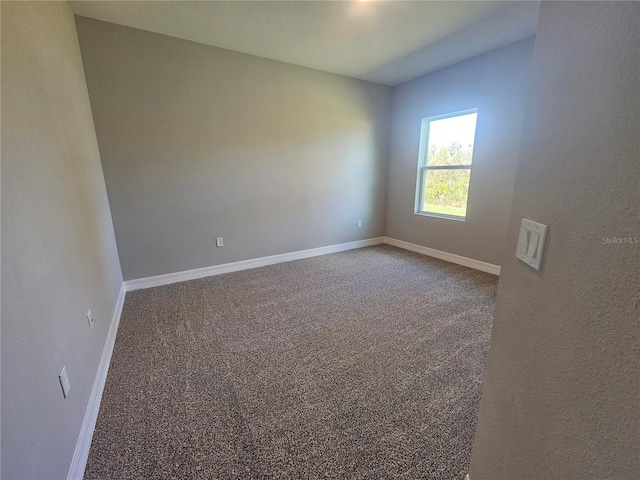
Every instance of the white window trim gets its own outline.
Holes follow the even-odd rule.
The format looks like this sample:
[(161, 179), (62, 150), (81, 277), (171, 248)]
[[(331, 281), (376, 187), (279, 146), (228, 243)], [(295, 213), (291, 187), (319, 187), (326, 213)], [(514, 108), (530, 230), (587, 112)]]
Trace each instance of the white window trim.
[[(426, 163), (428, 150), (429, 132), (429, 124), (433, 121), (469, 114), (478, 113), (478, 108), (474, 108), (440, 115), (423, 118), (421, 122), (420, 139), (416, 178), (416, 189), (414, 203), (414, 215), (444, 219), (464, 222), (467, 216), (452, 215), (440, 213), (428, 212), (421, 210), (421, 201), (424, 191), (424, 182), (426, 178), (426, 172), (430, 169), (468, 169), (471, 177), (473, 162), (469, 165), (441, 166), (434, 168), (427, 167)], [(474, 140), (474, 151), (475, 149), (475, 138)]]

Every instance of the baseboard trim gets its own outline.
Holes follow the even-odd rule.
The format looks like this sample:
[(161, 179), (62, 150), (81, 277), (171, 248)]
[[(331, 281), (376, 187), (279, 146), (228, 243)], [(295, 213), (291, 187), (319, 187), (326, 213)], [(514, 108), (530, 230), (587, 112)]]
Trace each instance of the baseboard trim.
[(458, 255), (422, 246), (393, 238), (389, 237), (382, 237), (384, 238), (383, 242), (390, 245), (443, 260), (499, 276), (501, 268), (500, 266)]
[(246, 260), (201, 268), (126, 281), (125, 286), (127, 291), (156, 287), (184, 281), (191, 280), (269, 265), (328, 254), (380, 244), (385, 240), (383, 236), (369, 239), (327, 246)]
[(67, 478), (67, 480), (82, 480), (86, 466), (94, 430), (98, 414), (103, 391), (112, 354), (119, 323), (126, 293), (125, 283), (123, 283), (120, 290), (98, 368), (85, 414)]
[(124, 281), (126, 291), (130, 291), (155, 287), (248, 269), (317, 256), (345, 251), (384, 243), (404, 249), (496, 275), (500, 275), (500, 266), (415, 244), (389, 237), (375, 237), (375, 238), (333, 245), (240, 261), (178, 272)]

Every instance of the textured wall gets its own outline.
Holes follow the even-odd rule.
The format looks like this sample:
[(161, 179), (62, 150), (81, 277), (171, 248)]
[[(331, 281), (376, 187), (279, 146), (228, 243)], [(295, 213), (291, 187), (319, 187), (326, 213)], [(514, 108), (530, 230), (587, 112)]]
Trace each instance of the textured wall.
[[(2, 2), (1, 70), (2, 74), (2, 192), (1, 339), (2, 385), (1, 407), (2, 423), (2, 478), (13, 479), (39, 478), (54, 479), (66, 478), (122, 280), (73, 15), (67, 3)], [(71, 384), (70, 396), (64, 400), (58, 378), (64, 364), (67, 368)], [(95, 329), (90, 331), (86, 317), (87, 309), (93, 309)]]
[[(487, 262), (500, 266), (508, 222), (518, 154), (528, 76), (534, 41), (530, 38), (394, 87), (392, 113), (392, 129), (386, 212), (386, 235), (398, 239)], [(461, 222), (413, 214), (421, 122), (422, 118), (478, 107), (477, 131), (466, 221)]]
[[(390, 88), (78, 16), (78, 30), (124, 278), (131, 279), (374, 237), (383, 235), (390, 98)], [(225, 238), (225, 248), (215, 248), (215, 237)], [(356, 229), (356, 220), (363, 220), (363, 228)]]
[[(640, 236), (640, 64), (640, 3), (609, 3), (543, 2), (534, 56), (532, 86), (525, 122), (505, 258), (502, 268), (489, 360), (471, 466), (472, 480), (632, 479), (638, 478), (640, 433), (640, 325), (640, 245), (632, 242)], [(541, 272), (534, 271), (515, 258), (518, 228), (523, 216), (549, 225), (549, 235)], [(631, 243), (607, 243), (605, 238), (631, 238)]]

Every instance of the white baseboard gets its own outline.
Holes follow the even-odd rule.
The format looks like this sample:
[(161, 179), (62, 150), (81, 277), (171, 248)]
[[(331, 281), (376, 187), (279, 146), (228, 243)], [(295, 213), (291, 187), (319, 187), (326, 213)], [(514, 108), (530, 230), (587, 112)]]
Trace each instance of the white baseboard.
[(360, 248), (384, 243), (454, 263), (496, 275), (500, 275), (500, 266), (419, 245), (388, 237), (377, 237), (369, 239), (321, 247), (305, 250), (246, 260), (201, 268), (125, 281), (124, 284), (127, 291), (149, 288), (160, 286), (248, 269), (260, 267), (295, 260)]
[(496, 275), (500, 275), (501, 266), (500, 266), (458, 255), (426, 247), (388, 237), (384, 237), (383, 242), (387, 244), (429, 256), (453, 263)]
[(190, 280), (264, 266), (338, 252), (375, 245), (383, 243), (383, 236), (369, 239), (316, 248), (235, 262), (190, 270), (125, 281), (125, 286), (127, 291), (149, 288)]
[(67, 480), (82, 480), (85, 470), (98, 413), (112, 353), (126, 293), (125, 283), (121, 287), (111, 322), (96, 375), (76, 446), (67, 478)]

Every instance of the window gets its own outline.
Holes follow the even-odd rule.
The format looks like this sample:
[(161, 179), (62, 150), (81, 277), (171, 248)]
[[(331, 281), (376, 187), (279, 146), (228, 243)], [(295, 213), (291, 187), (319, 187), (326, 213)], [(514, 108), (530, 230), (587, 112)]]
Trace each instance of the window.
[(416, 198), (415, 213), (463, 221), (466, 216), (468, 195), (471, 173), (474, 142), (477, 118), (477, 109), (473, 109), (439, 116), (422, 119)]

